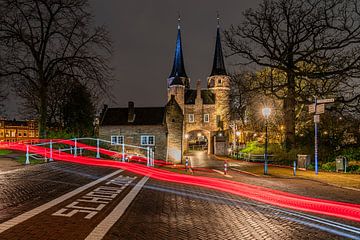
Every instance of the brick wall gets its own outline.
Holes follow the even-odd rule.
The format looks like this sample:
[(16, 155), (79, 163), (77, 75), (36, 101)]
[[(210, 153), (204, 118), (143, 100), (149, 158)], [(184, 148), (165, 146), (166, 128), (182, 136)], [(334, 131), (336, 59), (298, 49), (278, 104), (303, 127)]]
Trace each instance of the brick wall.
[[(151, 146), (154, 150), (155, 155), (155, 159), (160, 159), (165, 160), (166, 158), (167, 139), (166, 134), (166, 125), (124, 125), (120, 126), (100, 126), (99, 131), (99, 138), (111, 141), (111, 135), (123, 135), (125, 140), (125, 144), (140, 146), (141, 135), (155, 135), (155, 146)], [(145, 154), (145, 150), (138, 150), (134, 148), (128, 148), (127, 151), (141, 154)]]

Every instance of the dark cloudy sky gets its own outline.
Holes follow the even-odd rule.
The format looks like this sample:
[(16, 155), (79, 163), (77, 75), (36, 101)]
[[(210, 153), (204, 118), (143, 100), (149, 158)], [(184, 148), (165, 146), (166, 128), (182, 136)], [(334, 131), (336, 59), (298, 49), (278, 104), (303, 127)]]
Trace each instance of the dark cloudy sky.
[[(182, 38), (184, 58), (187, 74), (190, 78), (193, 87), (197, 79), (201, 79), (202, 85), (206, 86), (206, 78), (211, 72), (217, 22), (216, 17), (216, 11), (220, 13), (222, 30), (233, 24), (238, 24), (242, 18), (242, 12), (251, 7), (255, 9), (261, 0), (184, 0), (180, 1), (170, 0), (90, 0), (95, 18), (97, 24), (106, 24), (112, 36), (114, 50), (112, 62), (115, 80), (111, 87), (115, 102), (108, 101), (110, 106), (126, 106), (128, 101), (134, 101), (136, 106), (163, 106), (166, 102), (166, 80), (170, 73), (173, 61), (176, 38), (178, 11), (181, 15)], [(6, 111), (9, 118), (22, 116), (19, 112), (18, 102), (11, 96)], [(227, 58), (227, 69), (231, 70), (230, 62)]]
[[(114, 55), (112, 63), (115, 70), (115, 81), (113, 85), (113, 93), (116, 99), (116, 103), (111, 103), (110, 106), (125, 106), (129, 100), (134, 101), (136, 106), (163, 106), (166, 101), (166, 80), (171, 70), (173, 59), (176, 37), (178, 10), (181, 15), (181, 26), (184, 58), (186, 70), (193, 87), (197, 79), (200, 79), (205, 87), (206, 77), (210, 74), (212, 63), (216, 29), (216, 14), (218, 10), (221, 18), (221, 28), (226, 28), (232, 24), (238, 24), (241, 20), (243, 11), (250, 7), (255, 8), (261, 0), (186, 0), (182, 1), (168, 0), (91, 0), (97, 23), (106, 24), (112, 35), (114, 51)], [(229, 61), (227, 61), (230, 70)]]

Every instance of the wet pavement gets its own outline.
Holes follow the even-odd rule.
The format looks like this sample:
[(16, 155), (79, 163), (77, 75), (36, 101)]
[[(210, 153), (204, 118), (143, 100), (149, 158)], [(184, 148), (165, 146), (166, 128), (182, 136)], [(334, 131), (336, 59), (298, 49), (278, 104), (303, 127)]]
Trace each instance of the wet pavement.
[(189, 163), (192, 168), (212, 168), (219, 169), (223, 168), (223, 162), (216, 159), (217, 158), (213, 155), (211, 155), (207, 154), (207, 151), (194, 151), (187, 154), (186, 155), (189, 159)]
[(25, 168), (5, 174), (0, 174), (0, 239), (111, 239), (360, 239), (360, 231), (358, 223), (310, 215), (271, 206), (229, 194), (203, 188), (159, 181), (117, 169), (55, 162)]

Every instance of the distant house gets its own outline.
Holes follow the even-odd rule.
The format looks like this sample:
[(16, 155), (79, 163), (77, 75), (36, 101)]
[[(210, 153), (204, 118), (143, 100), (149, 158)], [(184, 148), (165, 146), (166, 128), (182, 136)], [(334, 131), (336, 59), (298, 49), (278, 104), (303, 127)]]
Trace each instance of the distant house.
[(38, 128), (37, 122), (33, 120), (20, 121), (14, 120), (0, 120), (0, 141), (3, 142), (13, 142), (23, 140), (27, 140), (36, 139), (39, 137)]
[[(110, 140), (112, 145), (120, 145), (124, 143), (128, 145), (140, 146), (145, 148), (149, 147), (154, 150), (155, 159), (170, 159), (167, 155), (167, 147), (170, 143), (168, 137), (169, 134), (166, 113), (171, 110), (174, 106), (168, 105), (164, 107), (135, 107), (133, 102), (130, 101), (127, 108), (109, 108), (105, 105), (100, 117), (98, 134), (100, 138)], [(181, 138), (182, 120), (182, 115), (180, 109), (178, 107), (180, 120), (178, 121), (179, 127), (178, 137)], [(132, 152), (142, 154), (145, 152), (135, 148), (128, 148), (126, 152)], [(179, 157), (181, 156), (181, 152), (179, 152)]]

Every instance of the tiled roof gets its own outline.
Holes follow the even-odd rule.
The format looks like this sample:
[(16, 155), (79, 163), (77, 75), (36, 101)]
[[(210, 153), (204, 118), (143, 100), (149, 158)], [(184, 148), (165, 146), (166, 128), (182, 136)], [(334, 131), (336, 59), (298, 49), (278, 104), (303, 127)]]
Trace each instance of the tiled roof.
[(135, 107), (134, 109), (135, 117), (134, 121), (130, 122), (128, 120), (128, 108), (108, 108), (104, 111), (100, 125), (102, 126), (109, 125), (162, 125), (164, 122), (165, 107)]

